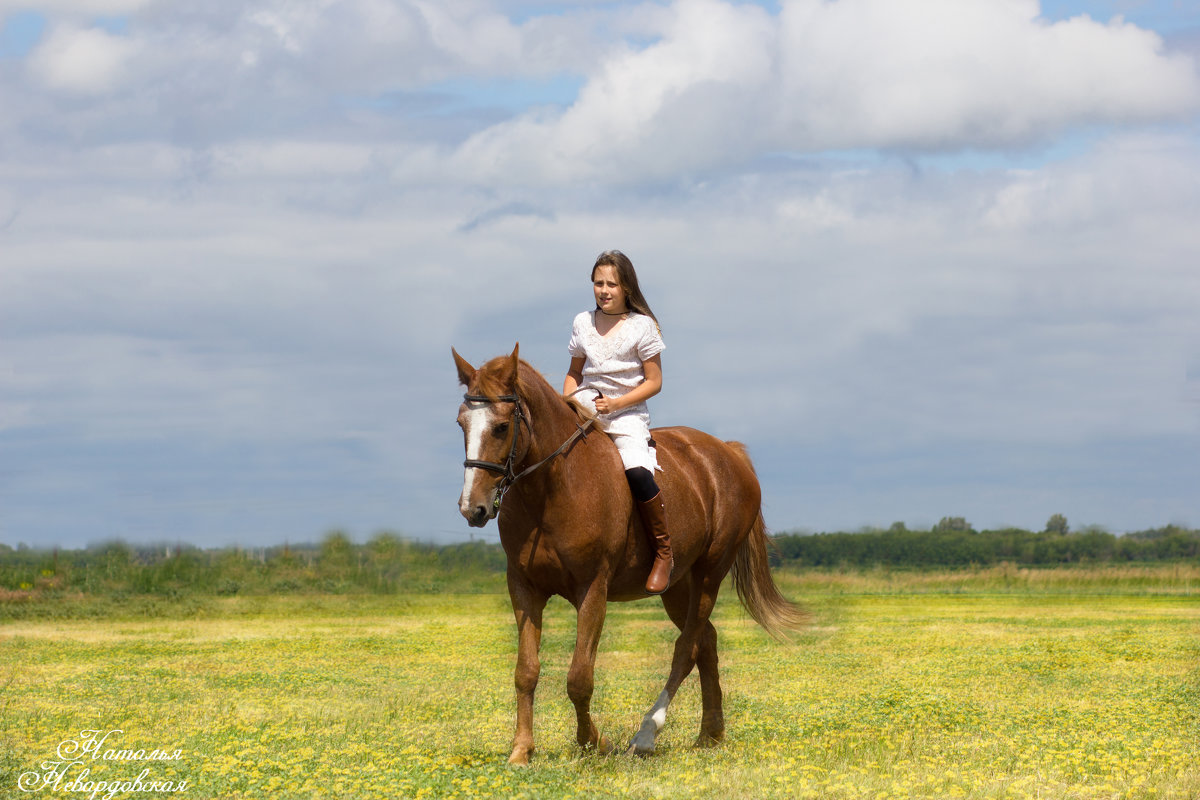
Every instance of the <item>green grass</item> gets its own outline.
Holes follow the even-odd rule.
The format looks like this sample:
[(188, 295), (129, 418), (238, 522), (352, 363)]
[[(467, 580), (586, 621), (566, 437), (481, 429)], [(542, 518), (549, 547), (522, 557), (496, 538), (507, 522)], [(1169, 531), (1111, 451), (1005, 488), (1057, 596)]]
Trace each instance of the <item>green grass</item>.
[[(574, 633), (574, 610), (558, 599), (548, 607), (535, 726), (538, 749), (529, 770), (505, 765), (512, 735), (515, 634), (507, 598), (501, 594), (232, 597), (157, 608), (164, 616), (146, 617), (147, 607), (105, 618), (27, 618), (0, 623), (0, 797), (89, 796), (59, 791), (19, 792), (17, 782), (83, 729), (122, 730), (112, 741), (123, 748), (182, 750), (177, 762), (91, 761), (91, 780), (129, 779), (149, 767), (149, 779), (189, 781), (185, 798), (562, 797), (723, 798), (1190, 798), (1200, 796), (1200, 602), (1192, 574), (1005, 575), (981, 573), (788, 573), (780, 582), (814, 612), (813, 626), (790, 645), (775, 644), (726, 596), (716, 611), (729, 740), (716, 750), (692, 751), (700, 714), (697, 680), (689, 677), (671, 709), (655, 756), (645, 759), (584, 755), (574, 745), (574, 716), (564, 688)], [(601, 648), (593, 708), (603, 733), (626, 742), (665, 681), (674, 633), (656, 601), (611, 605)]]

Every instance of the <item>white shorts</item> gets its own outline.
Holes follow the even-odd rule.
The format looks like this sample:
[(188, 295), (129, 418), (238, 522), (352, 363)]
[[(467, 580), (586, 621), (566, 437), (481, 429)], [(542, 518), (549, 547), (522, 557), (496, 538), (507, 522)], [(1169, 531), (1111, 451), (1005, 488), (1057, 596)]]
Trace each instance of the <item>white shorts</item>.
[[(649, 415), (647, 406), (643, 403), (621, 411), (614, 415), (596, 415), (596, 426), (610, 436), (616, 445), (625, 469), (641, 467), (653, 472), (660, 469), (657, 463), (656, 448), (650, 445)], [(588, 409), (595, 413), (594, 401), (595, 397), (591, 392), (581, 390), (577, 396)]]
[(653, 473), (658, 467), (656, 457), (656, 448), (649, 445), (649, 434), (648, 427), (644, 436), (624, 434), (610, 434), (612, 439), (616, 445), (626, 471), (640, 466)]

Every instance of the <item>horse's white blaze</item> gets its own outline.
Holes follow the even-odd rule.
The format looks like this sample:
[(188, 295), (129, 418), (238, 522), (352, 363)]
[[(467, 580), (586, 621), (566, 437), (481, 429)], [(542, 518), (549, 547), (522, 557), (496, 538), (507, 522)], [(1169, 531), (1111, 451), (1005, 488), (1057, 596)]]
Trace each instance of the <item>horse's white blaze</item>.
[[(483, 442), (485, 433), (490, 427), (491, 409), (489, 405), (478, 403), (468, 403), (464, 426), (466, 437), (466, 460), (480, 460)], [(462, 493), (460, 497), (460, 511), (465, 515), (469, 513), (470, 498), (476, 477), (481, 472), (480, 468), (466, 467), (464, 474), (464, 483)]]

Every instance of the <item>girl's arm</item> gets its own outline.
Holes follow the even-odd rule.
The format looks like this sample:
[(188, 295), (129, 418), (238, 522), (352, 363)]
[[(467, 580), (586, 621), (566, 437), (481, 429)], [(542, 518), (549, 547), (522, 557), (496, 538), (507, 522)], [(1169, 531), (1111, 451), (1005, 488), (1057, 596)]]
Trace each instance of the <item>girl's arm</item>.
[(661, 355), (657, 354), (642, 363), (645, 375), (645, 380), (635, 388), (623, 396), (617, 398), (599, 397), (595, 402), (596, 411), (603, 414), (611, 413), (643, 402), (661, 391), (662, 383)]
[(562, 392), (564, 396), (569, 396), (578, 389), (583, 379), (582, 372), (585, 362), (585, 357), (576, 357), (571, 359), (570, 366), (564, 381)]

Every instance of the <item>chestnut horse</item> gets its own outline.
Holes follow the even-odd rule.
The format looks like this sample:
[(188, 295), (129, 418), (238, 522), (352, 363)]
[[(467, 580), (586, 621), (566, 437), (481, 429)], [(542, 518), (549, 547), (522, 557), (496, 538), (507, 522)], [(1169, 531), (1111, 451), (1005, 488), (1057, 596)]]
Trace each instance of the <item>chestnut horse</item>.
[[(466, 445), (465, 478), (459, 509), (473, 528), (498, 515), (499, 537), (507, 557), (507, 581), (519, 635), (515, 673), (517, 720), (510, 764), (526, 765), (533, 751), (533, 700), (540, 669), (539, 652), (544, 607), (551, 596), (560, 595), (577, 609), (577, 637), (566, 689), (576, 711), (578, 745), (605, 753), (612, 751), (610, 740), (600, 734), (590, 715), (595, 660), (608, 601), (645, 598), (644, 583), (654, 556), (637, 516), (616, 446), (599, 430), (588, 432), (574, 408), (533, 368), (519, 359), (517, 346), (510, 355), (496, 358), (476, 369), (452, 349), (460, 381), (467, 390), (458, 414)], [(651, 754), (672, 698), (694, 666), (699, 667), (703, 712), (697, 746), (712, 746), (724, 737), (722, 694), (718, 677), (717, 636), (710, 619), (722, 580), (732, 568), (737, 593), (750, 615), (776, 638), (804, 623), (805, 613), (782, 596), (769, 573), (766, 531), (760, 507), (760, 486), (744, 447), (683, 426), (653, 429), (661, 472), (656, 476), (663, 495), (674, 554), (672, 582), (661, 598), (669, 618), (680, 629), (666, 686), (647, 713), (628, 751)]]

